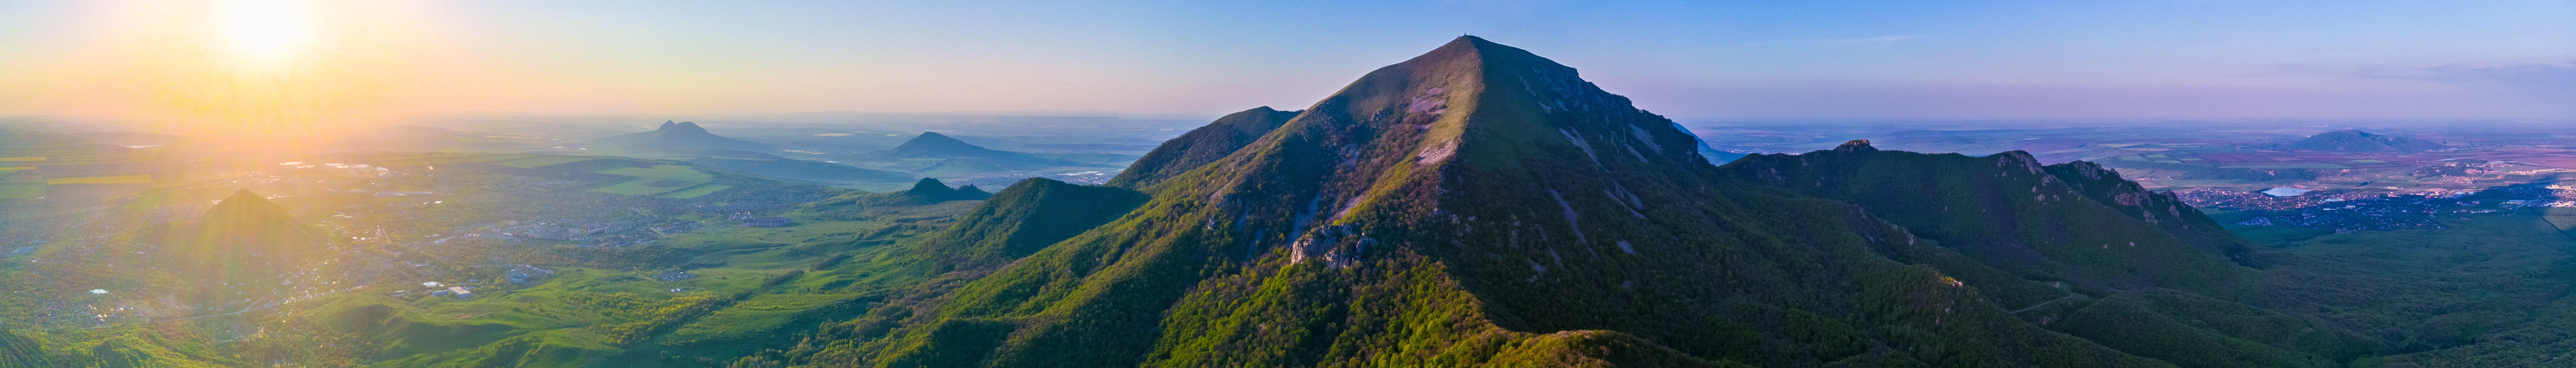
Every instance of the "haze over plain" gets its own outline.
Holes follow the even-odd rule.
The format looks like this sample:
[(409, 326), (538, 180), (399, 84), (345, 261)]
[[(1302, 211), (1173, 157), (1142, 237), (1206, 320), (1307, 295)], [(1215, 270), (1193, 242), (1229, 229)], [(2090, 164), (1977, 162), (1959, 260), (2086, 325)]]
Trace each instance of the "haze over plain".
[(31, 1), (0, 4), (0, 114), (96, 116), (174, 120), (245, 114), (171, 105), (218, 105), (217, 92), (247, 84), (231, 70), (190, 66), (187, 60), (242, 47), (237, 24), (272, 24), (248, 30), (291, 37), (255, 46), (286, 52), (295, 68), (248, 80), (287, 85), (260, 89), (328, 110), (334, 120), (365, 121), (436, 112), (497, 111), (555, 114), (691, 114), (826, 111), (957, 111), (1094, 110), (1207, 117), (1262, 104), (1288, 108), (1340, 87), (1344, 77), (1419, 51), (1423, 40), (1471, 33), (1554, 54), (1614, 92), (1637, 97), (1640, 107), (1679, 118), (2032, 118), (2121, 117), (2564, 118), (2576, 115), (2576, 6), (2562, 1), (2432, 2), (1832, 2), (1785, 4), (1747, 1), (1598, 3), (1567, 1), (1319, 2), (1245, 4), (1009, 1), (968, 7), (922, 2), (766, 2), (762, 3), (401, 1), (349, 4), (278, 0), (217, 1)]

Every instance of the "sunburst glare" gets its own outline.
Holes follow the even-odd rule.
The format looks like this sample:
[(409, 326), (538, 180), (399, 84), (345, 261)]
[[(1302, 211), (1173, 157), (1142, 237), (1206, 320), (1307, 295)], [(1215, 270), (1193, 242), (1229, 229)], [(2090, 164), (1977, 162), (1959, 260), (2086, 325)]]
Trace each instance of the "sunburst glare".
[(315, 37), (310, 2), (303, 0), (220, 0), (213, 15), (217, 17), (215, 24), (222, 36), (223, 49), (247, 67), (259, 69), (273, 69), (285, 67), (306, 51)]

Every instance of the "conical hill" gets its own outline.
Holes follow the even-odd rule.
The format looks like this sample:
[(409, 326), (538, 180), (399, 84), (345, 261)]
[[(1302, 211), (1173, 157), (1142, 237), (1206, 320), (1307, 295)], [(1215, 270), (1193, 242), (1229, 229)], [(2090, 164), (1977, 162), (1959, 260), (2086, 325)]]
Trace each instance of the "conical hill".
[(886, 157), (901, 158), (950, 158), (973, 157), (1020, 160), (1042, 160), (1021, 153), (995, 150), (967, 143), (936, 132), (924, 132), (919, 135), (894, 148), (880, 153)]
[(693, 122), (667, 122), (652, 131), (603, 138), (599, 140), (605, 142), (666, 149), (706, 149), (752, 151), (765, 151), (769, 149), (768, 145), (713, 134)]
[(310, 252), (309, 243), (315, 239), (312, 233), (289, 215), (283, 207), (247, 190), (239, 190), (217, 204), (201, 217), (197, 225), (197, 236), (193, 239), (200, 251), (288, 256)]

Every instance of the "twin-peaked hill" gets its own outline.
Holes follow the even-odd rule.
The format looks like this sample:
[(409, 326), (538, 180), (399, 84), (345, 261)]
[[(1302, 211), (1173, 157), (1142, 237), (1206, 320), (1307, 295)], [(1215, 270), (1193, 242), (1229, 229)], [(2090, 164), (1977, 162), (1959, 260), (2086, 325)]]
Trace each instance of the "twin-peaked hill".
[[(1909, 228), (1914, 212), (1883, 220), (1873, 208), (1817, 196), (1848, 191), (1824, 177), (1843, 169), (1797, 163), (1772, 179), (1744, 176), (1745, 163), (1723, 169), (1708, 162), (1697, 139), (1671, 122), (1578, 78), (1575, 70), (1512, 47), (1464, 36), (1420, 57), (1380, 69), (1270, 128), (1283, 113), (1260, 109), (1239, 113), (1166, 144), (1113, 183), (1151, 196), (1131, 210), (1114, 199), (1132, 192), (1028, 182), (980, 205), (978, 221), (961, 220), (925, 253), (966, 254), (951, 282), (932, 283), (865, 316), (816, 330), (800, 347), (744, 360), (815, 366), (954, 367), (1258, 366), (2174, 366), (2165, 362), (2043, 327), (2056, 319), (2101, 323), (2094, 315), (2024, 317), (2034, 303), (2165, 287), (2232, 292), (2244, 275), (2226, 256), (2237, 246), (2188, 210), (2110, 176), (2025, 162), (1960, 174), (1999, 176), (1986, 182), (1936, 176), (1931, 187), (2018, 184), (1984, 192), (2013, 196), (1956, 200), (1977, 210), (2082, 215), (2083, 223), (2031, 221), (2019, 214), (1963, 223), (2003, 230)], [(1038, 219), (1115, 218), (1051, 245), (1021, 229)], [(2075, 255), (2074, 246), (2096, 246), (2086, 259), (1999, 268), (1986, 261)], [(2176, 337), (2182, 343), (2242, 348), (2246, 338), (2214, 333)], [(1098, 208), (1093, 214), (1036, 215), (1049, 209)], [(2124, 345), (2163, 349), (2161, 335)], [(1922, 232), (1970, 243), (1957, 247)], [(1890, 161), (1919, 158), (1883, 152)]]
[(801, 205), (798, 211), (829, 219), (854, 219), (876, 217), (911, 207), (935, 205), (955, 201), (977, 201), (985, 199), (993, 195), (971, 184), (953, 188), (934, 178), (921, 178), (911, 189), (882, 193), (853, 192), (835, 196), (824, 200)]

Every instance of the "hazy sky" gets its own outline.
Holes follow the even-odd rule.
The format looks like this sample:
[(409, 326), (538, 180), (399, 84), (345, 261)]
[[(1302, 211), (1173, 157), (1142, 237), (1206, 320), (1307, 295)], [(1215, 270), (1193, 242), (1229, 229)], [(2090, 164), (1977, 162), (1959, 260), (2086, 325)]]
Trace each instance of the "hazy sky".
[[(1370, 70), (1411, 57), (1465, 33), (1520, 47), (1582, 70), (1584, 77), (1655, 112), (1682, 118), (1781, 117), (2010, 118), (2059, 117), (2576, 117), (2576, 1), (1676, 1), (1668, 2), (1516, 1), (1171, 2), (394, 0), (369, 1), (281, 0), (21, 0), (0, 2), (0, 114), (114, 115), (161, 104), (195, 112), (260, 101), (235, 94), (264, 93), (295, 101), (274, 109), (369, 109), (383, 112), (494, 111), (545, 113), (680, 114), (833, 111), (1078, 110), (1213, 114), (1260, 106), (1302, 108)], [(243, 50), (297, 40), (301, 61), (251, 69), (252, 57), (194, 57), (211, 49)], [(280, 22), (308, 22), (310, 31), (259, 28)], [(221, 81), (193, 80), (192, 73), (233, 73)]]

